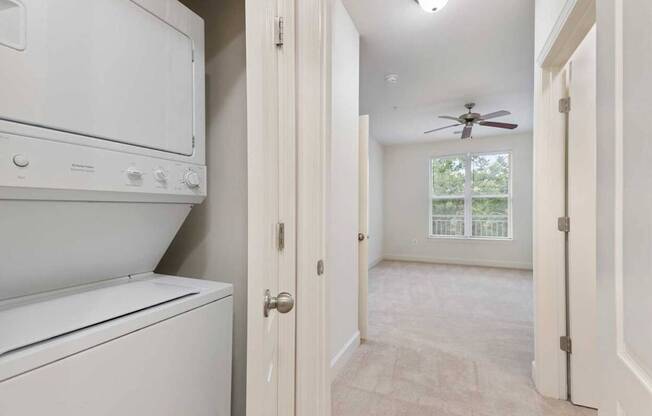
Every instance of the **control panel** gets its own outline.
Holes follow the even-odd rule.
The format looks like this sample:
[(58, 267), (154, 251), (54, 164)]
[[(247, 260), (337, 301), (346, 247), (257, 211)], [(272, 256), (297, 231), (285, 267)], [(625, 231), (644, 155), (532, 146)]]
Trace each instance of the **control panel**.
[(206, 195), (206, 166), (104, 149), (1, 133), (0, 134), (0, 199), (5, 198), (3, 191), (13, 189), (53, 190), (114, 192), (134, 194), (150, 194), (159, 196), (158, 200), (167, 200), (165, 196), (172, 196), (171, 201), (179, 201), (200, 202)]

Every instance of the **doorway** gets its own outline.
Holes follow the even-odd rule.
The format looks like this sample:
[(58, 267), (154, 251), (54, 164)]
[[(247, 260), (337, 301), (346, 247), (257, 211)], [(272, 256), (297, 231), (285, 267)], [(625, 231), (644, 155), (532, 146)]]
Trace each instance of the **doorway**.
[[(594, 343), (595, 335), (595, 253), (594, 217), (589, 202), (595, 191), (595, 152), (577, 152), (587, 144), (576, 140), (564, 152), (565, 127), (573, 137), (596, 138), (590, 117), (569, 115), (567, 127), (558, 107), (558, 99), (570, 92), (578, 97), (579, 108), (595, 103), (595, 87), (585, 90), (595, 73), (585, 75), (582, 70), (591, 68), (582, 49), (573, 55), (574, 47), (560, 54), (554, 45), (555, 70), (542, 76), (557, 96), (535, 108), (537, 118), (543, 106), (557, 115), (551, 126), (558, 128), (544, 144), (536, 133), (527, 137), (527, 131), (498, 138), (472, 126), (472, 134), (462, 128), (456, 137), (425, 138), (422, 131), (441, 131), (436, 122), (437, 114), (455, 114), (453, 109), (441, 112), (409, 102), (430, 84), (415, 85), (402, 79), (401, 65), (380, 61), (383, 49), (392, 47), (374, 44), (373, 19), (356, 15), (360, 3), (343, 1), (361, 35), (361, 101), (361, 111), (371, 113), (370, 141), (383, 141), (383, 262), (369, 272), (368, 340), (353, 353), (334, 383), (334, 412), (353, 413), (351, 402), (377, 402), (378, 411), (414, 407), (417, 414), (430, 410), (470, 412), (519, 410), (518, 414), (596, 414), (593, 410), (572, 406), (568, 397), (575, 397), (574, 403), (595, 407), (595, 373)], [(513, 117), (494, 124), (503, 128), (528, 119), (517, 113), (473, 105), (467, 94), (459, 105), (475, 112)], [(569, 24), (583, 32), (575, 47), (589, 31), (583, 19), (592, 18), (586, 1), (571, 11)], [(442, 368), (457, 360), (462, 374), (468, 367), (475, 380), (448, 380)], [(451, 353), (450, 361), (440, 357), (429, 364), (430, 374), (421, 374), (418, 364), (411, 368), (410, 355), (418, 363), (438, 354), (429, 349)], [(496, 391), (481, 382), (487, 373), (497, 373), (513, 391)], [(574, 234), (558, 229), (558, 218), (579, 216)], [(385, 75), (365, 70), (364, 59), (389, 67)], [(415, 110), (418, 105), (433, 117), (423, 129)], [(492, 345), (491, 337), (482, 337), (483, 329), (503, 340), (512, 337), (513, 344)], [(455, 10), (453, 5), (435, 15), (440, 26)], [(398, 53), (405, 62), (415, 60), (407, 46)], [(500, 356), (504, 365), (489, 368), (477, 363), (500, 362), (493, 354)], [(510, 395), (515, 390), (531, 399), (522, 403)], [(483, 319), (483, 313), (501, 320), (502, 327)], [(568, 274), (565, 267), (566, 235), (568, 239)], [(524, 201), (532, 201), (534, 193), (535, 215)], [(564, 198), (566, 176), (571, 198)], [(567, 353), (575, 336), (574, 357)], [(446, 390), (457, 381), (458, 392)], [(438, 319), (456, 322), (450, 328)], [(460, 122), (458, 117), (443, 116), (448, 120)], [(518, 73), (511, 68), (503, 68), (504, 73)], [(536, 180), (526, 176), (535, 169)], [(467, 313), (455, 315), (458, 306)], [(573, 370), (578, 377), (565, 379)], [(411, 124), (398, 129), (407, 118)], [(567, 292), (563, 276), (569, 276)], [(572, 54), (575, 62), (565, 66)], [(465, 285), (466, 275), (475, 276)], [(586, 109), (575, 112), (579, 115), (590, 112)], [(565, 155), (570, 166), (566, 175)], [(574, 65), (579, 72), (571, 78)], [(541, 153), (539, 146), (550, 147)], [(445, 46), (438, 49), (445, 56)]]

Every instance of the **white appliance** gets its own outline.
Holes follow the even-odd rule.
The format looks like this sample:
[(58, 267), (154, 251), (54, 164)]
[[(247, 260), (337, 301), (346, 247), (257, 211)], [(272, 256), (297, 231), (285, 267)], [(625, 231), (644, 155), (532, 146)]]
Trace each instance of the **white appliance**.
[(158, 415), (227, 416), (230, 412), (232, 286), (208, 281), (156, 275), (153, 271), (194, 204), (201, 203), (206, 195), (204, 111), (204, 21), (175, 0), (0, 0), (0, 269), (0, 415), (21, 416), (44, 415)]

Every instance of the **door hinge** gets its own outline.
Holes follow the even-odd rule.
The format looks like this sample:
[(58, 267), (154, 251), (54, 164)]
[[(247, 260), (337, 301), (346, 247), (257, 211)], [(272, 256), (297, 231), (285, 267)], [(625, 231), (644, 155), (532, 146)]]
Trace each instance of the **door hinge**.
[(324, 262), (323, 260), (319, 260), (317, 264), (317, 272), (318, 276), (320, 276), (324, 274)]
[(570, 232), (570, 218), (568, 217), (559, 217), (558, 220), (558, 230), (566, 233)]
[(283, 251), (285, 247), (285, 230), (284, 223), (278, 223), (277, 226), (277, 247), (279, 251)]
[(570, 97), (566, 97), (559, 100), (559, 112), (562, 113), (569, 113), (571, 110), (571, 99)]
[(274, 42), (277, 47), (282, 47), (284, 43), (284, 18), (282, 17), (276, 17), (275, 19), (274, 30)]
[(571, 352), (572, 354), (572, 341), (570, 337), (568, 336), (564, 336), (560, 337), (560, 349), (565, 352), (570, 354)]

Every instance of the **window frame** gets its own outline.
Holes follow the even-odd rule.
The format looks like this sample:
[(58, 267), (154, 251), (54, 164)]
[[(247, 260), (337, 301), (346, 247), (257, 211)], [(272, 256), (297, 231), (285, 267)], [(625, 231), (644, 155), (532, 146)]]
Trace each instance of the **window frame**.
[[(509, 150), (498, 150), (456, 153), (437, 155), (431, 156), (428, 161), (428, 239), (436, 239), (472, 240), (487, 241), (509, 241), (513, 240), (513, 180), (514, 173), (513, 152), (510, 148)], [(508, 194), (499, 194), (473, 195), (472, 159), (476, 156), (496, 155), (499, 154), (505, 154), (509, 155), (509, 169)], [(494, 236), (473, 236), (473, 223), (472, 208), (474, 199), (484, 199), (487, 198), (507, 198), (508, 233), (506, 237)], [(465, 174), (464, 195), (434, 195), (433, 182), (433, 162), (437, 159), (445, 159), (448, 158), (460, 158), (464, 160)], [(464, 235), (443, 235), (433, 234), (433, 200), (453, 200), (455, 199), (462, 199), (464, 203)]]

